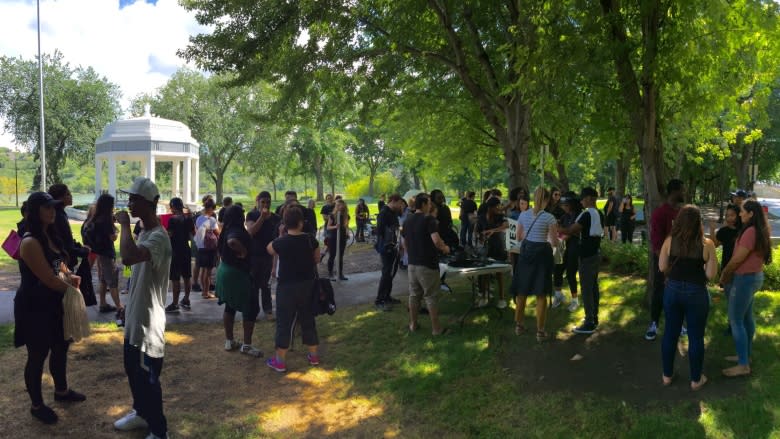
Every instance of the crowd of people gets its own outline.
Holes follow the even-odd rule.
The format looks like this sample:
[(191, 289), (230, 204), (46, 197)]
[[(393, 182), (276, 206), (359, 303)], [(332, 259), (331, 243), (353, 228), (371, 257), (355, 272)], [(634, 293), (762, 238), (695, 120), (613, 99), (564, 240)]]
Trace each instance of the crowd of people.
[[(57, 422), (57, 414), (45, 404), (40, 390), (43, 365), (48, 355), (55, 386), (54, 400), (76, 402), (87, 399), (67, 385), (66, 368), (69, 341), (64, 339), (62, 296), (67, 289), (79, 287), (80, 277), (73, 272), (80, 259), (97, 265), (100, 312), (116, 312), (117, 323), (124, 327), (124, 364), (133, 400), (133, 410), (113, 425), (120, 430), (147, 428), (151, 439), (167, 436), (160, 381), (164, 358), (166, 314), (191, 309), (190, 292), (201, 292), (202, 298), (223, 304), (224, 349), (259, 358), (265, 354), (252, 343), (258, 316), (275, 322), (274, 351), (265, 363), (276, 372), (286, 372), (286, 358), (296, 326), (299, 326), (309, 365), (320, 364), (312, 291), (318, 288), (318, 266), (328, 252), (327, 271), (331, 278), (344, 280), (343, 259), (350, 214), (345, 200), (329, 194), (320, 212), (325, 232), (324, 246), (316, 239), (318, 227), (313, 205), (301, 206), (294, 191), (288, 191), (282, 204), (272, 211), (270, 192), (260, 192), (250, 210), (226, 197), (217, 213), (214, 197), (203, 197), (201, 210), (191, 213), (179, 197), (169, 200), (170, 215), (157, 216), (160, 193), (152, 180), (138, 177), (127, 191), (129, 211), (115, 212), (114, 197), (102, 194), (81, 229), (83, 245), (73, 238), (64, 208), (73, 202), (67, 185), (53, 185), (48, 192), (32, 193), (22, 208), (20, 260), (21, 283), (14, 302), (16, 347), (26, 346), (28, 357), (23, 377), (31, 400), (31, 414), (45, 423)], [(599, 328), (601, 240), (617, 240), (618, 229), (624, 243), (631, 243), (637, 214), (630, 195), (618, 198), (610, 187), (603, 211), (595, 207), (599, 193), (589, 186), (576, 193), (540, 187), (531, 192), (523, 188), (512, 188), (506, 201), (498, 189), (487, 191), (477, 205), (474, 192), (467, 192), (460, 201), (460, 230), (454, 228), (451, 211), (441, 190), (418, 194), (407, 200), (396, 194), (382, 197), (372, 233), (382, 268), (375, 301), (377, 310), (388, 312), (404, 302), (391, 295), (393, 280), (399, 268), (408, 270), (408, 331), (420, 330), (419, 314), (428, 314), (434, 338), (449, 332), (440, 320), (438, 301), (443, 287), (440, 256), (478, 248), (490, 260), (511, 264), (512, 274), (508, 291), (504, 292), (503, 276), (481, 275), (478, 284), (485, 299), (494, 276), (498, 287), (497, 307), (507, 307), (507, 294), (515, 300), (515, 334), (526, 334), (525, 312), (528, 296), (535, 297), (535, 336), (540, 342), (548, 339), (547, 312), (568, 302), (569, 312), (584, 306), (584, 319), (572, 331), (589, 335)], [(710, 234), (705, 236), (702, 215), (695, 205), (685, 204), (685, 187), (679, 179), (667, 184), (665, 202), (651, 213), (649, 227), (652, 252), (652, 296), (646, 340), (655, 340), (662, 314), (665, 318), (662, 345), (662, 384), (672, 383), (675, 346), (681, 334), (689, 337), (690, 388), (696, 391), (708, 381), (703, 372), (704, 337), (710, 305), (707, 283), (715, 278), (728, 297), (729, 332), (735, 341), (735, 366), (722, 371), (727, 377), (751, 374), (750, 359), (754, 334), (753, 298), (763, 281), (763, 266), (772, 260), (767, 218), (760, 204), (739, 191), (727, 209), (723, 227), (710, 224)], [(121, 301), (115, 242), (118, 238), (122, 264), (131, 267), (126, 300)], [(361, 199), (354, 212), (360, 232), (371, 219), (368, 205)], [(516, 222), (519, 247), (507, 246), (504, 236), (511, 220)], [(235, 340), (234, 327), (236, 312), (242, 313), (243, 341)], [(715, 248), (723, 245), (723, 258), (718, 265)], [(275, 310), (271, 283), (276, 278)], [(566, 276), (570, 298), (562, 292)], [(166, 304), (169, 285), (173, 300)], [(132, 228), (131, 217), (139, 219)]]

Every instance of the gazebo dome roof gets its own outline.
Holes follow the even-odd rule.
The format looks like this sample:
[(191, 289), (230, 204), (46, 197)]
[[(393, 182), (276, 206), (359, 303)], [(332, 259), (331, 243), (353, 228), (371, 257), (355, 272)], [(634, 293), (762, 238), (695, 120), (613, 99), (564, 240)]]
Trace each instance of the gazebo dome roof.
[(177, 121), (151, 116), (148, 104), (145, 108), (145, 114), (141, 116), (117, 121), (106, 126), (101, 137), (96, 141), (96, 145), (115, 142), (151, 141), (181, 143), (198, 145), (197, 141), (192, 137), (190, 129), (184, 124)]

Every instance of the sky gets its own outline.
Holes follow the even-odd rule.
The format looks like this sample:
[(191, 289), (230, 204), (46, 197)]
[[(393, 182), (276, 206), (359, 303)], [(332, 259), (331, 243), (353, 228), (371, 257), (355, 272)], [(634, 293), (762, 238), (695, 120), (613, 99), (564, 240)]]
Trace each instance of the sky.
[[(195, 22), (194, 14), (186, 11), (174, 0), (41, 0), (41, 51), (52, 54), (56, 48), (61, 51), (65, 60), (72, 65), (91, 66), (100, 74), (119, 86), (122, 94), (121, 105), (124, 112), (128, 109), (130, 99), (141, 93), (151, 92), (163, 85), (172, 74), (186, 63), (176, 55), (176, 51), (187, 46), (189, 36), (208, 31)], [(33, 59), (37, 54), (36, 0), (0, 0), (0, 55)], [(3, 133), (0, 125), (0, 146), (13, 146), (12, 136)]]

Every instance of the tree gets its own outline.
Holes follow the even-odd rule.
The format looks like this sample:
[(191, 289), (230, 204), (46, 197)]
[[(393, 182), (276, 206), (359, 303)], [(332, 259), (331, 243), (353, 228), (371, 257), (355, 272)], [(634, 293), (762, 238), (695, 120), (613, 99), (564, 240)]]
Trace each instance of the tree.
[[(119, 88), (99, 75), (90, 67), (73, 67), (63, 60), (62, 52), (56, 51), (53, 55), (44, 55), (44, 105), (47, 176), (45, 186), (61, 181), (60, 172), (67, 159), (73, 159), (83, 166), (94, 158), (94, 144), (107, 124), (115, 120), (119, 112)], [(1, 56), (0, 61), (0, 114), (5, 120), (4, 128), (14, 136), (15, 141), (34, 153), (39, 161), (40, 145), (38, 70), (37, 61)], [(36, 191), (40, 186), (40, 167), (35, 175), (32, 186)]]
[(200, 143), (200, 163), (214, 183), (217, 200), (223, 197), (225, 175), (237, 156), (247, 153), (256, 143), (255, 139), (265, 127), (260, 126), (257, 121), (263, 118), (269, 109), (271, 99), (268, 86), (262, 83), (251, 86), (236, 87), (228, 85), (231, 78), (222, 76), (207, 76), (185, 68), (176, 72), (166, 84), (158, 90), (156, 95), (136, 98), (133, 107), (137, 109), (145, 102), (151, 102), (152, 111), (161, 117), (181, 121), (189, 126), (193, 135)]
[(323, 71), (337, 71), (349, 76), (360, 70), (375, 72), (405, 71), (410, 74), (428, 78), (447, 76), (454, 79), (470, 105), (478, 111), (502, 150), (510, 185), (527, 186), (529, 175), (530, 116), (533, 99), (522, 87), (534, 77), (533, 60), (537, 55), (538, 38), (545, 37), (541, 29), (547, 9), (532, 2), (461, 2), (401, 0), (397, 1), (369, 0), (358, 2), (313, 1), (295, 2), (276, 0), (248, 3), (235, 0), (186, 0), (185, 8), (195, 11), (198, 22), (213, 28), (213, 33), (197, 35), (181, 54), (204, 68), (218, 72), (236, 72), (242, 82), (260, 78), (279, 81), (280, 85), (291, 90)]

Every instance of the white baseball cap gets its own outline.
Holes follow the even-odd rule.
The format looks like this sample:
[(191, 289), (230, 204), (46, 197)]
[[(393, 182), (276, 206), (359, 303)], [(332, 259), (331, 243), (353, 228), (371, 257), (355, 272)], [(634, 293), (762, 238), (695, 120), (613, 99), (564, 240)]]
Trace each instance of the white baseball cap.
[(119, 191), (126, 193), (140, 196), (152, 203), (156, 202), (159, 198), (159, 191), (155, 183), (148, 178), (144, 177), (136, 177), (130, 189), (121, 190)]

